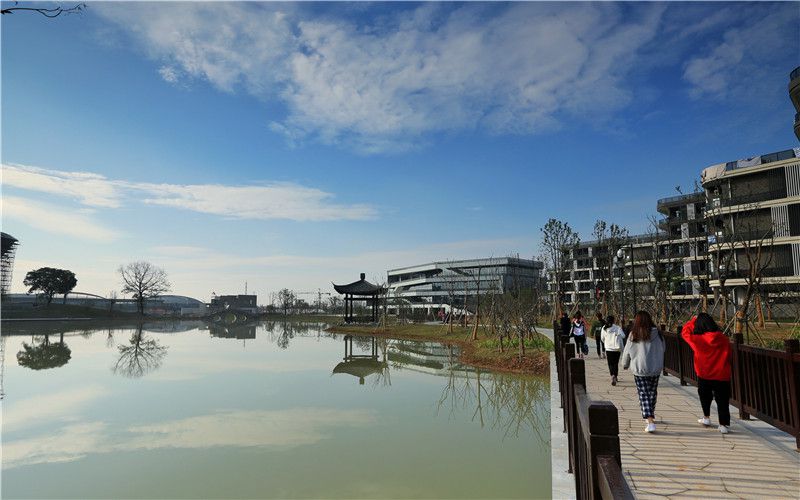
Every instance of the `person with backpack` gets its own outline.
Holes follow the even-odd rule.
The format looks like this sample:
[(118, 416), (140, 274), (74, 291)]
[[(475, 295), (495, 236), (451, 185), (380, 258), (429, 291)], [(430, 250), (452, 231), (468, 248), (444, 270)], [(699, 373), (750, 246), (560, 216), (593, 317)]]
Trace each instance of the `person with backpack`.
[(588, 353), (588, 347), (586, 340), (587, 327), (583, 317), (580, 311), (579, 311), (574, 314), (570, 332), (570, 336), (573, 337), (576, 347), (576, 354), (579, 359), (583, 359), (584, 355)]
[(598, 358), (602, 358), (606, 357), (605, 352), (604, 346), (603, 342), (601, 338), (601, 333), (602, 329), (605, 325), (605, 322), (601, 313), (597, 311), (596, 315), (596, 319), (593, 323), (591, 327), (591, 336), (595, 339)]
[(633, 375), (639, 398), (642, 416), (647, 423), (644, 431), (652, 434), (656, 429), (654, 414), (657, 400), (657, 390), (659, 377), (663, 369), (665, 345), (663, 339), (655, 326), (649, 313), (645, 311), (640, 311), (636, 313), (630, 333), (622, 354), (623, 368), (630, 368)]
[(616, 386), (618, 379), (618, 371), (620, 358), (624, 345), (625, 334), (620, 326), (615, 324), (615, 317), (609, 314), (601, 330), (599, 341), (603, 343), (605, 350), (612, 386)]
[(711, 427), (710, 414), (711, 400), (716, 400), (719, 422), (718, 430), (723, 434), (729, 433), (730, 421), (729, 401), (731, 392), (731, 374), (730, 343), (728, 337), (724, 335), (711, 316), (706, 313), (700, 313), (683, 326), (681, 333), (683, 339), (692, 349), (694, 353), (694, 368), (698, 378), (697, 388), (703, 415), (697, 422), (707, 427)]

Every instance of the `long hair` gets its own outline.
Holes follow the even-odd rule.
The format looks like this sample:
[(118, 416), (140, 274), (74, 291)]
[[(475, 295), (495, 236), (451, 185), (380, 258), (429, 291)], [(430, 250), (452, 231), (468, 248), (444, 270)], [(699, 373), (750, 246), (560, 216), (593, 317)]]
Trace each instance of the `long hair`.
[(615, 322), (615, 317), (612, 315), (610, 315), (606, 318), (605, 323), (605, 328), (609, 328), (613, 326)]
[(573, 319), (577, 320), (581, 320), (583, 317), (582, 313), (580, 311), (576, 311), (573, 317)]
[(645, 311), (638, 311), (635, 316), (633, 328), (630, 333), (630, 339), (632, 342), (649, 341), (651, 336), (651, 330), (655, 326), (649, 313)]
[(697, 315), (694, 329), (692, 333), (697, 335), (706, 333), (707, 332), (714, 332), (721, 331), (719, 327), (710, 315), (702, 312)]

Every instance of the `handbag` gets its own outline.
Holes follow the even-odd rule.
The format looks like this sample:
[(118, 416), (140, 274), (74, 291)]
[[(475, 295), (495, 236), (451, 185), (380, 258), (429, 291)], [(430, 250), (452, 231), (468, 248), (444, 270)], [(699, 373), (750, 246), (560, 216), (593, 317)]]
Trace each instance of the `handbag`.
[(582, 351), (584, 355), (588, 355), (589, 351), (589, 348), (587, 343), (585, 341), (581, 346), (581, 351)]

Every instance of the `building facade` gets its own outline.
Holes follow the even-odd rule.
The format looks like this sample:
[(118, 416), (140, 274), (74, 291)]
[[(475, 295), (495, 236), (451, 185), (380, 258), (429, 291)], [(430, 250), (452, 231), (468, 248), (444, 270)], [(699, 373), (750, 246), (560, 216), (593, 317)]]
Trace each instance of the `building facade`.
[(211, 312), (218, 312), (228, 310), (240, 311), (251, 314), (258, 314), (257, 299), (257, 295), (221, 295), (219, 296), (213, 296), (210, 303), (210, 307)]
[(389, 313), (396, 314), (399, 303), (413, 310), (422, 311), (429, 315), (440, 309), (449, 310), (453, 307), (461, 307), (467, 298), (493, 291), (503, 293), (516, 287), (524, 289), (538, 289), (541, 285), (540, 277), (543, 265), (540, 261), (508, 257), (453, 261), (443, 261), (389, 270), (387, 274), (388, 281)]
[(790, 97), (795, 109), (794, 122), (794, 131), (796, 136), (800, 141), (800, 67), (797, 67), (790, 73), (788, 90)]
[(708, 200), (706, 215), (709, 223), (713, 225), (713, 234), (709, 236), (709, 251), (713, 271), (710, 285), (714, 288), (729, 287), (735, 301), (747, 283), (751, 265), (758, 266), (762, 291), (771, 295), (773, 300), (795, 300), (800, 289), (800, 147), (765, 155), (711, 166), (703, 170), (702, 181)]

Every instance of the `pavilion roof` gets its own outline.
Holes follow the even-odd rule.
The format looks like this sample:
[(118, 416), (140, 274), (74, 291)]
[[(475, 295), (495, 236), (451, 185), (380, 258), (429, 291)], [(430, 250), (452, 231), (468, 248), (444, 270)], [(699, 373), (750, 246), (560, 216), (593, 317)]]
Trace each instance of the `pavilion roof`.
[(385, 288), (371, 283), (364, 279), (364, 275), (362, 272), (360, 280), (348, 284), (342, 285), (333, 284), (334, 288), (339, 294), (362, 295), (373, 295), (385, 293)]
[(381, 373), (387, 366), (387, 364), (372, 358), (360, 359), (356, 358), (347, 361), (341, 362), (334, 367), (333, 372), (335, 374), (344, 373), (352, 375), (362, 379), (372, 374)]

